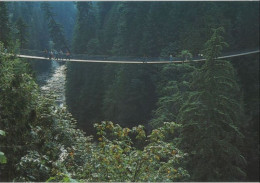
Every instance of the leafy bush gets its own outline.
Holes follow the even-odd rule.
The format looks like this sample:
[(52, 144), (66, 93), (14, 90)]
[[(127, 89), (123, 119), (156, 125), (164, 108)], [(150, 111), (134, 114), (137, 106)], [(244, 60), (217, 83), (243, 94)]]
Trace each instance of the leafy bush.
[[(37, 181), (49, 175), (48, 181), (73, 181), (78, 180), (91, 182), (96, 181), (175, 181), (186, 180), (189, 176), (188, 172), (182, 168), (182, 162), (186, 154), (181, 151), (172, 143), (163, 141), (168, 133), (173, 133), (175, 127), (180, 127), (175, 123), (165, 123), (163, 127), (153, 130), (151, 134), (147, 136), (142, 125), (131, 129), (127, 128), (123, 128), (110, 122), (103, 122), (99, 124), (95, 124), (98, 136), (98, 142), (90, 142), (91, 137), (74, 137), (71, 146), (61, 145), (61, 140), (49, 142), (55, 144), (52, 148), (48, 149), (46, 154), (42, 155), (35, 151), (29, 152), (26, 156), (21, 158), (21, 161), (18, 166), (22, 176), (16, 179), (20, 181)], [(54, 139), (62, 133), (58, 132)], [(137, 140), (137, 146), (133, 141)], [(63, 128), (64, 132), (69, 129)]]
[[(85, 165), (85, 169), (84, 173), (87, 177), (86, 181), (163, 181), (171, 181), (182, 180), (189, 177), (187, 171), (180, 166), (183, 159), (186, 154), (177, 149), (173, 143), (164, 141), (165, 137), (169, 133), (173, 133), (175, 127), (180, 127), (175, 123), (165, 123), (163, 127), (153, 130), (151, 134), (147, 136), (144, 130), (144, 127), (140, 125), (131, 129), (127, 128), (123, 128), (118, 125), (115, 125), (111, 122), (103, 122), (100, 124), (95, 124), (99, 136), (97, 145), (92, 148), (92, 155), (90, 160)], [(137, 140), (137, 145), (133, 142)]]

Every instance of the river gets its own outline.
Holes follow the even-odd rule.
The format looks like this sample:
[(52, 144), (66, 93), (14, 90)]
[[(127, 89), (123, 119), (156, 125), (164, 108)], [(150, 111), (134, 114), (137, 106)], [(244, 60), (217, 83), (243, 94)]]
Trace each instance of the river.
[(37, 74), (37, 83), (39, 84), (41, 91), (41, 92), (43, 95), (47, 94), (52, 93), (55, 95), (56, 99), (56, 103), (61, 107), (65, 106), (66, 101), (65, 96), (65, 91), (66, 71), (66, 65), (53, 60), (51, 65), (51, 69), (45, 72), (44, 72)]

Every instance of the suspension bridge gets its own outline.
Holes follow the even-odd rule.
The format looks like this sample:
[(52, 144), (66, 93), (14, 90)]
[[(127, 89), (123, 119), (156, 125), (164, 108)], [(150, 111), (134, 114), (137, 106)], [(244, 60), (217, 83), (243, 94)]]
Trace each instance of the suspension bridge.
[[(172, 61), (164, 59), (156, 58), (158, 59), (142, 58), (135, 58), (129, 59), (125, 58), (120, 60), (120, 58), (111, 57), (111, 58), (99, 56), (100, 57), (89, 59), (79, 59), (75, 58), (67, 59), (60, 59), (57, 61), (76, 62), (96, 63), (103, 63), (122, 64), (159, 64), (178, 63), (198, 62), (204, 61), (207, 59), (200, 57), (199, 57), (189, 60), (184, 60), (180, 58), (174, 58)], [(215, 59), (222, 59), (236, 57), (247, 55), (255, 54), (260, 52), (259, 49), (258, 50), (254, 50), (241, 52), (233, 54), (228, 54), (221, 56)], [(18, 54), (15, 56), (22, 58), (34, 59), (41, 60), (55, 60), (54, 58), (50, 59), (45, 56), (42, 56), (44, 52), (36, 51), (40, 56), (36, 56), (25, 54)], [(83, 57), (85, 56), (83, 55), (78, 54), (73, 56), (77, 57)], [(84, 57), (89, 57), (90, 56), (86, 56)]]

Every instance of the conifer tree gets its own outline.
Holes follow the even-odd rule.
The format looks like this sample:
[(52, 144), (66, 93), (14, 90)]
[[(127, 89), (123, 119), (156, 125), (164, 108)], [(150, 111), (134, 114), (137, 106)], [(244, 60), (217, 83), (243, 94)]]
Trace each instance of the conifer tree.
[(117, 4), (117, 10), (120, 14), (120, 16), (117, 22), (116, 30), (117, 34), (115, 38), (112, 51), (114, 55), (133, 56), (143, 56), (143, 55), (140, 49), (142, 45), (141, 44), (143, 36), (146, 19), (146, 16), (148, 12), (150, 4), (146, 2), (135, 3), (131, 2), (121, 2)]
[(150, 66), (145, 65), (141, 66), (137, 65), (124, 65), (119, 68), (119, 67), (113, 82), (106, 91), (104, 98), (104, 103), (103, 107), (104, 117), (107, 120), (112, 120), (117, 122), (124, 126), (133, 126), (142, 123), (144, 123), (150, 119), (150, 114), (155, 104), (156, 95), (155, 93), (154, 78), (151, 73), (155, 73), (156, 76), (156, 70)]
[(58, 49), (62, 49), (66, 48), (69, 52), (70, 50), (67, 43), (67, 42), (65, 38), (63, 28), (61, 24), (57, 23), (57, 22), (55, 19), (55, 15), (52, 10), (52, 8), (48, 2), (45, 2), (41, 4), (41, 7), (45, 14), (45, 16), (48, 22), (48, 24), (50, 36), (53, 42), (55, 43), (54, 48)]
[(6, 2), (0, 2), (0, 41), (4, 43), (5, 47), (8, 45), (8, 41), (10, 41), (10, 29), (8, 19), (7, 5)]
[(153, 112), (153, 117), (149, 124), (155, 127), (159, 127), (165, 123), (163, 122), (175, 121), (180, 109), (182, 103), (189, 90), (189, 86), (187, 81), (190, 80), (191, 74), (196, 68), (195, 67), (185, 63), (186, 64), (177, 64), (179, 65), (172, 64), (168, 64), (163, 67), (160, 72), (159, 79), (158, 83), (156, 84), (157, 88), (157, 92), (159, 96), (156, 108)]
[[(67, 73), (66, 103), (69, 105), (69, 109), (78, 120), (79, 127), (85, 130), (89, 134), (94, 133), (93, 123), (102, 120), (101, 108), (102, 106), (102, 98), (104, 90), (103, 85), (103, 64), (81, 63), (69, 63)], [(91, 2), (77, 2), (77, 19), (73, 43), (73, 49), (74, 53), (79, 54), (97, 54), (98, 48), (98, 41), (95, 37), (96, 25), (95, 13)]]
[(25, 48), (27, 45), (28, 40), (27, 37), (28, 35), (27, 30), (28, 26), (27, 25), (21, 17), (19, 17), (16, 23), (16, 27), (18, 31), (17, 30), (16, 37), (19, 39), (21, 48)]
[(215, 59), (220, 55), (222, 48), (227, 45), (223, 40), (221, 34), (224, 30), (222, 27), (214, 30), (213, 36), (207, 41), (205, 50), (206, 62), (200, 69), (193, 74), (193, 78), (190, 87), (191, 91), (189, 95), (181, 108), (177, 119), (183, 126), (181, 137), (181, 143), (183, 148), (190, 153), (190, 158), (188, 162), (188, 166), (193, 181), (231, 181), (242, 180), (245, 175), (242, 169), (244, 160), (238, 148), (241, 142), (243, 136), (240, 132), (238, 127), (243, 116), (242, 105), (241, 107), (239, 87), (236, 81), (235, 71), (230, 62)]
[[(96, 48), (98, 45), (97, 41), (95, 40), (96, 36), (96, 21), (95, 12), (91, 2), (77, 2), (77, 9), (78, 11), (74, 37), (73, 44), (73, 51), (76, 53), (86, 53), (93, 52), (93, 50), (94, 49), (88, 50), (87, 48), (95, 47), (95, 49), (94, 50), (98, 50), (98, 48)], [(96, 54), (98, 53), (93, 53)]]

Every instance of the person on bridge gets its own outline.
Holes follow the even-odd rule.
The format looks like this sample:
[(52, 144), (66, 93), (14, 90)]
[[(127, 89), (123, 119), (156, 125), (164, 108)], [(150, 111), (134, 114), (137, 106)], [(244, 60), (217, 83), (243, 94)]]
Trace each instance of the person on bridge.
[(44, 50), (45, 58), (48, 58), (48, 50), (46, 49)]
[(60, 48), (59, 57), (62, 61), (64, 58), (64, 54), (62, 50)]
[(169, 57), (170, 62), (173, 62), (173, 57), (171, 53)]
[(54, 59), (57, 60), (58, 60), (58, 53), (55, 49), (54, 51)]
[(51, 60), (53, 57), (53, 53), (52, 49), (49, 53), (49, 59)]
[(66, 56), (66, 60), (70, 60), (70, 53), (67, 49)]
[(143, 63), (147, 63), (147, 62), (148, 56), (147, 58), (146, 54), (144, 54), (143, 59)]

